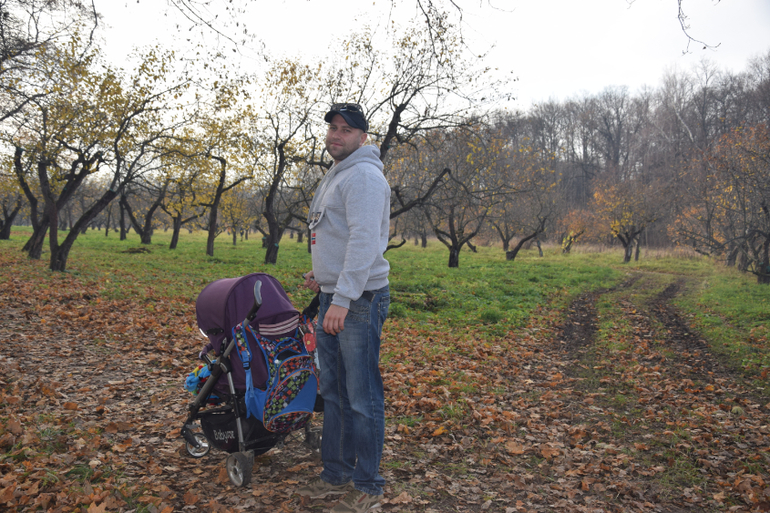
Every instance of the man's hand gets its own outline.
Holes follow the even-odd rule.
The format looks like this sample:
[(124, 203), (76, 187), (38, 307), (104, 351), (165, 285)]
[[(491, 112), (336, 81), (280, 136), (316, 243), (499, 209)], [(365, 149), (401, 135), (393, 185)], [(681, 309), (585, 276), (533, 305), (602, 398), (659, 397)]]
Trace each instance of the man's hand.
[(309, 271), (302, 276), (305, 278), (304, 286), (312, 290), (316, 293), (320, 293), (320, 286), (314, 279), (314, 275), (313, 271)]
[(330, 335), (336, 335), (344, 329), (344, 320), (348, 312), (348, 309), (337, 305), (332, 304), (329, 307), (324, 317), (323, 326), (323, 330)]

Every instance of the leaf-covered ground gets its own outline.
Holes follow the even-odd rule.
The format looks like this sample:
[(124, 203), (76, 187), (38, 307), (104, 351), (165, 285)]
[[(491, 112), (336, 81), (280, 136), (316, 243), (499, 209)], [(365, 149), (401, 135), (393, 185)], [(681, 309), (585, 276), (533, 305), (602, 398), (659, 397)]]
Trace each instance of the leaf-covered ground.
[[(492, 341), (470, 330), (450, 331), (438, 325), (413, 326), (402, 320), (387, 322), (382, 356), (388, 420), (382, 473), (388, 482), (383, 511), (593, 512), (770, 511), (768, 411), (762, 391), (746, 385), (709, 353), (707, 346), (670, 304), (682, 282), (647, 296), (625, 292), (644, 286), (638, 276), (615, 289), (578, 296), (567, 311), (539, 311), (528, 326)], [(194, 304), (148, 297), (141, 303), (101, 298), (96, 285), (66, 274), (42, 284), (20, 271), (0, 280), (0, 364), (5, 371), (0, 379), (0, 509), (7, 511), (97, 512), (246, 511), (322, 512), (334, 502), (301, 499), (292, 492), (320, 471), (320, 461), (298, 433), (255, 461), (253, 483), (234, 489), (226, 476), (223, 453), (215, 451), (199, 461), (188, 456), (178, 435), (191, 397), (181, 386), (202, 343), (194, 327)]]

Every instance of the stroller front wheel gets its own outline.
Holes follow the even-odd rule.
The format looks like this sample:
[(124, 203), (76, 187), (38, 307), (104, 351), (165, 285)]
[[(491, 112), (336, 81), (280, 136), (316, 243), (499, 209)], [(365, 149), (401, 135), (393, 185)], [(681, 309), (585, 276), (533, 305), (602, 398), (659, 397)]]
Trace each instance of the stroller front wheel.
[(205, 456), (210, 452), (211, 446), (207, 438), (201, 433), (196, 433), (192, 436), (194, 436), (199, 446), (200, 447), (196, 447), (189, 442), (186, 442), (186, 449), (188, 453), (191, 456), (195, 458), (201, 458)]
[(228, 476), (233, 485), (237, 487), (241, 487), (250, 483), (251, 479), (254, 460), (253, 452), (249, 451), (247, 452), (237, 452), (232, 454), (227, 458), (226, 465)]

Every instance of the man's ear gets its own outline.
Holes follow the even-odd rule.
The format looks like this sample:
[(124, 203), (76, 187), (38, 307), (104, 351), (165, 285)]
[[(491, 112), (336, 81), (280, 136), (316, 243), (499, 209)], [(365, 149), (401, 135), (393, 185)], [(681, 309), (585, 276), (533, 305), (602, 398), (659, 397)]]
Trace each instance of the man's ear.
[(363, 132), (361, 137), (359, 146), (363, 146), (366, 140), (367, 140), (368, 134), (365, 132)]

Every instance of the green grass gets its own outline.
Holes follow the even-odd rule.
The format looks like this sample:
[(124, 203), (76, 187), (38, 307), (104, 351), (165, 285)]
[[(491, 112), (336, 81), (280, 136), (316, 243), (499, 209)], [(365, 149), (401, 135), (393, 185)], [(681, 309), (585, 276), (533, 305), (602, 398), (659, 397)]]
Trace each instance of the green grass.
[(693, 280), (686, 294), (677, 299), (676, 304), (689, 315), (690, 320), (710, 342), (713, 349), (735, 362), (740, 367), (750, 372), (759, 372), (770, 367), (768, 340), (770, 336), (770, 287), (757, 285), (754, 277), (740, 272), (733, 268), (718, 267), (716, 273), (699, 275), (697, 280)]
[[(641, 261), (623, 264), (620, 249), (594, 251), (577, 246), (570, 255), (563, 255), (558, 247), (546, 247), (542, 259), (535, 250), (523, 250), (514, 262), (506, 261), (502, 248), (478, 246), (478, 253), (462, 251), (459, 268), (447, 268), (447, 249), (435, 240), (425, 248), (408, 245), (385, 254), (391, 265), (391, 317), (419, 330), (451, 329), (462, 336), (484, 336), (503, 340), (511, 330), (526, 326), (548, 309), (564, 309), (575, 297), (584, 291), (613, 288), (639, 273), (644, 274), (629, 291), (629, 299), (640, 304), (676, 280), (684, 280), (685, 288), (675, 302), (721, 353), (735, 360), (736, 366), (757, 372), (770, 367), (770, 351), (767, 343), (770, 332), (770, 287), (756, 285), (754, 278), (703, 257), (659, 251), (643, 252)], [(79, 236), (70, 255), (67, 273), (49, 273), (47, 269), (47, 247), (41, 261), (30, 267), (19, 266), (15, 273), (32, 272), (39, 288), (65, 288), (72, 276), (80, 278), (102, 298), (138, 301), (149, 313), (165, 298), (191, 303), (206, 284), (216, 279), (266, 271), (279, 279), (297, 307), (301, 308), (313, 297), (310, 291), (303, 288), (301, 274), (312, 267), (306, 243), (287, 238), (282, 241), (276, 265), (263, 264), (265, 252), (258, 234), (232, 245), (232, 237), (222, 233), (215, 241), (215, 257), (205, 256), (206, 233), (182, 231), (177, 250), (168, 250), (171, 232), (157, 231), (146, 253), (128, 252), (141, 246), (137, 235), (131, 231), (126, 241), (120, 241), (116, 232), (90, 231)], [(10, 241), (0, 241), (0, 252), (18, 252), (32, 231), (26, 227), (15, 227)], [(604, 330), (613, 320), (613, 304), (606, 304), (600, 313)]]
[[(451, 269), (446, 266), (447, 250), (442, 244), (432, 240), (426, 248), (402, 247), (385, 254), (392, 266), (391, 279), (394, 300), (390, 314), (395, 318), (407, 318), (418, 323), (447, 322), (452, 326), (478, 325), (494, 332), (499, 324), (518, 326), (526, 324), (533, 310), (562, 295), (566, 298), (588, 288), (611, 285), (622, 277), (620, 270), (595, 265), (585, 258), (537, 257), (535, 251), (521, 253), (515, 262), (507, 262), (501, 248), (479, 247), (478, 253), (462, 252), (459, 268)], [(312, 267), (306, 243), (286, 238), (282, 241), (277, 265), (265, 265), (261, 238), (253, 235), (249, 241), (240, 241), (233, 247), (231, 237), (223, 233), (216, 239), (214, 257), (205, 256), (205, 232), (182, 233), (177, 249), (169, 251), (170, 232), (156, 232), (147, 252), (131, 253), (127, 251), (140, 247), (138, 236), (132, 232), (121, 242), (113, 231), (105, 238), (104, 231), (90, 231), (78, 237), (70, 255), (67, 274), (79, 277), (94, 285), (108, 299), (132, 299), (146, 302), (151, 310), (153, 301), (165, 297), (194, 299), (206, 284), (218, 278), (242, 275), (251, 272), (268, 272), (280, 280), (292, 299), (300, 305), (313, 295), (301, 286), (301, 274)], [(11, 241), (2, 241), (2, 245), (20, 248), (30, 230), (16, 227)], [(51, 275), (40, 287), (61, 286), (60, 279)], [(48, 252), (44, 252), (40, 265), (46, 266)]]

